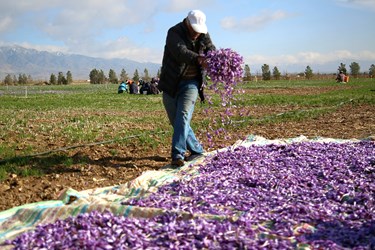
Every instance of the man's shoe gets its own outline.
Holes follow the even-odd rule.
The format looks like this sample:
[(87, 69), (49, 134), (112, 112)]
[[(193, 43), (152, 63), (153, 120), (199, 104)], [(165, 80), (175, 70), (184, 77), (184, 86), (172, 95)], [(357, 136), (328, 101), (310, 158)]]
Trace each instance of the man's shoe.
[(171, 165), (175, 167), (180, 167), (184, 165), (185, 163), (183, 159), (174, 159), (176, 160), (172, 160)]

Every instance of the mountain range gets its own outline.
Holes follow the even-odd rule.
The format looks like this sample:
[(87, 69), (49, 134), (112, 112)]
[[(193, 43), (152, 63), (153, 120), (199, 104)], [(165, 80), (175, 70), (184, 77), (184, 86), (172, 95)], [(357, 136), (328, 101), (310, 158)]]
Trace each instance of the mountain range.
[(74, 80), (88, 80), (90, 72), (94, 69), (102, 70), (107, 76), (110, 69), (113, 69), (119, 78), (122, 69), (125, 70), (129, 77), (133, 77), (136, 68), (141, 77), (145, 69), (147, 69), (151, 77), (156, 75), (161, 65), (154, 63), (143, 63), (124, 58), (110, 59), (97, 58), (75, 54), (66, 54), (58, 52), (37, 51), (39, 50), (25, 48), (17, 45), (11, 46), (0, 46), (0, 81), (4, 79), (7, 74), (18, 76), (20, 74), (30, 75), (35, 80), (49, 80), (51, 74), (57, 75), (60, 71), (65, 74), (69, 71), (71, 72)]
[[(143, 63), (124, 58), (110, 59), (106, 59), (74, 54), (66, 54), (58, 52), (37, 51), (39, 50), (25, 48), (17, 45), (10, 46), (0, 46), (0, 82), (4, 79), (7, 74), (18, 76), (20, 74), (30, 75), (35, 80), (39, 80), (48, 81), (52, 73), (56, 75), (60, 72), (66, 73), (67, 71), (71, 72), (74, 80), (88, 80), (90, 72), (94, 69), (102, 70), (108, 77), (109, 69), (115, 70), (118, 78), (123, 68), (131, 79), (136, 69), (141, 77), (147, 68), (150, 77), (155, 76), (160, 69), (161, 65), (156, 63), (147, 62)], [(353, 61), (359, 63), (362, 72), (368, 72), (371, 65), (375, 63), (368, 60), (352, 60), (348, 59), (344, 61), (337, 60), (321, 64), (309, 64), (314, 73), (336, 73), (340, 63), (346, 64), (347, 70), (351, 70), (349, 66)], [(281, 65), (278, 69), (283, 73), (297, 73), (304, 72), (307, 65), (292, 64), (290, 65)], [(261, 69), (262, 65), (251, 65), (251, 74), (261, 74)], [(274, 66), (270, 64), (271, 71)]]

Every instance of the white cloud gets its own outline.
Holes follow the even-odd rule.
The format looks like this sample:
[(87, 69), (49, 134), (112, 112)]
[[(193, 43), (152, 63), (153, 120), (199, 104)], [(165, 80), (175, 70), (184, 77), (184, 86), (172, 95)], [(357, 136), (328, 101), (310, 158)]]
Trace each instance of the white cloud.
[(91, 45), (91, 47), (87, 49), (92, 52), (89, 54), (92, 56), (104, 58), (127, 58), (141, 62), (146, 62), (161, 63), (162, 52), (158, 51), (148, 48), (141, 47), (134, 43), (126, 37), (121, 37), (117, 39), (109, 41), (104, 43), (99, 46), (95, 45)]
[[(95, 38), (95, 36), (100, 36), (105, 32), (112, 29), (121, 29), (130, 25), (141, 23), (151, 19), (157, 7), (157, 2), (148, 0), (128, 1), (108, 0), (106, 1), (90, 1), (89, 3), (82, 1), (70, 1), (64, 2), (64, 8), (62, 8), (52, 17), (48, 16), (44, 16), (39, 19), (39, 24), (42, 29), (46, 31), (51, 37), (63, 40), (66, 38), (66, 42), (71, 42), (84, 40), (87, 37)], [(143, 7), (147, 5), (147, 9)], [(49, 22), (45, 22), (46, 18)]]
[(168, 4), (167, 5), (166, 10), (172, 12), (186, 11), (186, 12), (193, 9), (201, 9), (207, 6), (213, 6), (213, 5), (215, 2), (215, 0), (191, 0), (187, 1), (175, 0), (170, 0)]
[[(109, 38), (105, 36), (109, 33), (119, 32), (122, 37), (121, 31), (133, 25), (139, 24), (145, 29), (138, 32), (151, 32), (153, 28), (153, 20), (154, 16), (160, 8), (160, 2), (151, 0), (140, 0), (136, 1), (128, 0), (108, 0), (104, 1), (98, 0), (83, 1), (69, 0), (52, 0), (48, 1), (42, 0), (20, 0), (18, 1), (9, 1), (0, 3), (0, 33), (8, 31), (11, 24), (15, 29), (26, 26), (39, 31), (44, 35), (43, 39), (47, 38), (50, 41), (56, 41), (63, 46), (39, 45), (33, 44), (29, 42), (18, 42), (19, 45), (40, 50), (53, 51), (60, 48), (62, 52), (83, 54), (91, 56), (98, 56), (109, 57), (113, 55), (120, 57), (128, 55), (132, 55), (131, 59), (149, 55), (145, 58), (156, 61), (155, 56), (150, 49), (141, 47), (143, 45), (130, 44), (130, 41), (125, 42), (123, 38), (113, 35)], [(17, 17), (14, 20), (9, 17)], [(4, 18), (7, 14), (9, 18)], [(112, 45), (118, 45), (118, 48)], [(139, 52), (139, 56), (135, 55)]]
[(332, 63), (339, 61), (375, 61), (375, 52), (371, 51), (365, 51), (353, 52), (346, 50), (339, 50), (328, 53), (322, 53), (310, 51), (293, 54), (281, 55), (274, 56), (256, 55), (245, 56), (244, 59), (245, 62), (252, 65), (261, 65), (266, 64), (286, 67), (289, 65), (300, 65), (304, 67), (307, 65), (322, 65)]
[(252, 16), (244, 18), (239, 20), (234, 17), (226, 17), (222, 19), (221, 24), (222, 28), (227, 29), (234, 30), (238, 31), (251, 32), (258, 30), (275, 21), (287, 18), (291, 16), (291, 14), (281, 10), (277, 10), (279, 11), (264, 11), (258, 15), (256, 16)]
[[(12, 28), (17, 28), (18, 25), (22, 24), (22, 19), (27, 13), (38, 11), (45, 7), (50, 5), (52, 1), (48, 1), (47, 3), (43, 3), (46, 2), (42, 0), (38, 1), (38, 0), (33, 1), (22, 0), (18, 1), (0, 1), (0, 34), (6, 32)], [(45, 5), (43, 8), (43, 4)]]
[(37, 31), (35, 39), (43, 39), (60, 44), (60, 46), (34, 44), (28, 41), (18, 42), (19, 45), (40, 50), (55, 51), (59, 48), (66, 53), (74, 53), (108, 58), (113, 57), (127, 57), (133, 59), (145, 60), (160, 63), (162, 52), (153, 50), (137, 43), (136, 34), (130, 34), (125, 32), (138, 24), (139, 28), (138, 33), (151, 33), (155, 27), (155, 16), (160, 13), (186, 11), (212, 5), (216, 0), (192, 0), (188, 1), (172, 0), (157, 1), (153, 0), (89, 0), (78, 1), (74, 0), (32, 0), (19, 0), (17, 1), (0, 1), (0, 36), (9, 30), (14, 29), (15, 31), (19, 29), (22, 35), (22, 28), (32, 29)]
[(375, 1), (373, 0), (336, 0), (339, 4), (343, 4), (346, 6), (355, 8), (359, 8), (364, 9), (362, 8), (368, 9), (374, 11), (375, 11)]
[(1, 18), (0, 21), (0, 33), (9, 30), (13, 22), (12, 18), (8, 16)]

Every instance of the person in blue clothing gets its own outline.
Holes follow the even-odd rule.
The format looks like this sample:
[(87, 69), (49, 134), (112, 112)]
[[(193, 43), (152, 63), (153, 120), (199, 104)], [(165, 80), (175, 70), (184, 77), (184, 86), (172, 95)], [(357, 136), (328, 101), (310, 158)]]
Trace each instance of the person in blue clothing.
[[(171, 151), (171, 166), (183, 166), (185, 162), (201, 156), (204, 152), (203, 147), (196, 137), (192, 129), (190, 124), (193, 114), (195, 104), (199, 95), (202, 102), (204, 100), (203, 89), (204, 83), (203, 68), (208, 67), (203, 55), (207, 54), (209, 50), (216, 50), (207, 31), (205, 14), (199, 10), (191, 10), (183, 20), (168, 30), (162, 63), (160, 78), (158, 85), (159, 90), (163, 92), (163, 103), (170, 122), (173, 128), (172, 144)], [(185, 157), (185, 154), (189, 151), (189, 156)]]
[(126, 92), (128, 92), (127, 84), (123, 81), (122, 81), (118, 88), (118, 94)]

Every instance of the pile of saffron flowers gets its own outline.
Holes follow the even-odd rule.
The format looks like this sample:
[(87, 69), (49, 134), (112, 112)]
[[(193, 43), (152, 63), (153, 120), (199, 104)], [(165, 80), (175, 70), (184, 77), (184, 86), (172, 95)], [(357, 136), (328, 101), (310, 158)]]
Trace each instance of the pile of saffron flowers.
[[(282, 145), (273, 144), (260, 146), (239, 147), (212, 155), (198, 168), (199, 175), (191, 176), (160, 187), (158, 191), (143, 198), (126, 200), (122, 205), (134, 205), (149, 208), (162, 208), (169, 212), (151, 219), (135, 218), (128, 218), (107, 213), (102, 214), (94, 212), (47, 225), (41, 225), (34, 231), (21, 235), (9, 243), (14, 245), (16, 249), (48, 249), (47, 245), (70, 246), (66, 249), (92, 249), (96, 248), (107, 249), (153, 248), (196, 249), (204, 248), (213, 249), (375, 249), (375, 143), (371, 141), (335, 143), (304, 142)], [(195, 219), (184, 219), (180, 216), (183, 212), (195, 215)], [(222, 219), (210, 219), (215, 215)]]

